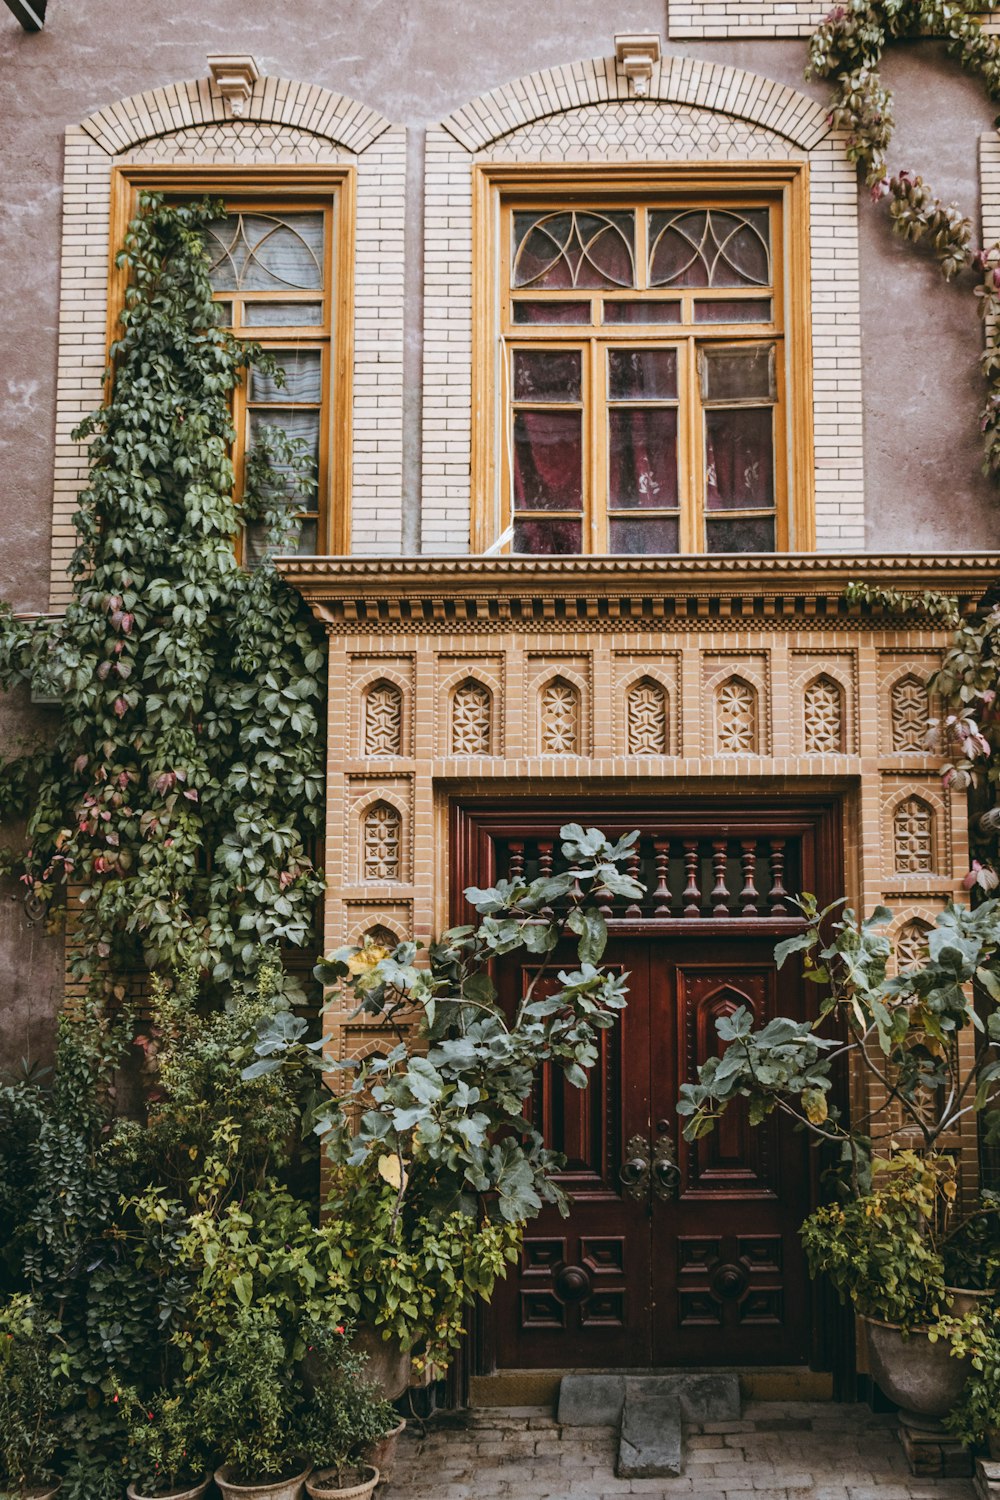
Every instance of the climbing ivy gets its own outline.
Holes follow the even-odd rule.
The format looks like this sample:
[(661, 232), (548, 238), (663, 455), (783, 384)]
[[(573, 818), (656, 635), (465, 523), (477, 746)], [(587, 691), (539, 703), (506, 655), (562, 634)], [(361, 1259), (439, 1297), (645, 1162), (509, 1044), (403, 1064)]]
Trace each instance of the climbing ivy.
[(882, 83), (879, 70), (886, 45), (893, 40), (929, 35), (944, 38), (946, 50), (964, 69), (981, 77), (990, 99), (1000, 99), (1000, 38), (982, 31), (980, 15), (1000, 6), (1000, 0), (850, 0), (833, 8), (810, 39), (808, 75), (835, 80), (830, 116), (833, 126), (847, 133), (847, 155), (856, 164), (875, 200), (887, 200), (893, 231), (908, 241), (928, 244), (945, 279), (950, 281), (968, 269), (978, 274), (974, 289), (984, 321), (986, 345), (981, 364), (988, 389), (981, 420), (985, 443), (985, 471), (1000, 473), (1000, 247), (974, 248), (972, 221), (953, 203), (945, 205), (917, 174), (907, 169), (888, 175), (886, 157), (894, 126), (892, 94)]
[(82, 423), (75, 437), (89, 440), (90, 481), (80, 498), (70, 600), (64, 617), (25, 622), (4, 608), (0, 620), (0, 686), (21, 683), (60, 700), (61, 714), (50, 744), (33, 747), (0, 767), (0, 814), (27, 816), (27, 844), (7, 850), (8, 864), (43, 901), (67, 887), (78, 887), (77, 974), (113, 980), (138, 968), (193, 963), (219, 980), (253, 971), (264, 943), (308, 944), (321, 881), (309, 851), (322, 822), (324, 651), (306, 607), (277, 574), (269, 557), (253, 572), (239, 566), (235, 545), (242, 525), (255, 522), (280, 547), (291, 513), (315, 484), (301, 447), (273, 429), (265, 433), (247, 465), (246, 493), (234, 503), (232, 393), (253, 364), (282, 379), (258, 345), (238, 340), (219, 326), (201, 231), (225, 210), (218, 202), (172, 205), (158, 195), (143, 195), (117, 260), (130, 273), (105, 403)]

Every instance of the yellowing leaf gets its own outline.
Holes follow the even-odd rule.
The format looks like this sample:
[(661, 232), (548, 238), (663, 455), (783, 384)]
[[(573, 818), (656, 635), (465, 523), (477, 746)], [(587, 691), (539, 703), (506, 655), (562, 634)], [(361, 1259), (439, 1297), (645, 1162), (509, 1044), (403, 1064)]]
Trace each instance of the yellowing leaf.
[(359, 976), (372, 970), (380, 962), (389, 956), (389, 950), (380, 945), (367, 943), (359, 952), (348, 959), (347, 964), (349, 973), (355, 976)]
[(378, 1159), (377, 1170), (380, 1176), (394, 1188), (398, 1190), (405, 1185), (405, 1175), (400, 1158), (396, 1155), (384, 1155)]

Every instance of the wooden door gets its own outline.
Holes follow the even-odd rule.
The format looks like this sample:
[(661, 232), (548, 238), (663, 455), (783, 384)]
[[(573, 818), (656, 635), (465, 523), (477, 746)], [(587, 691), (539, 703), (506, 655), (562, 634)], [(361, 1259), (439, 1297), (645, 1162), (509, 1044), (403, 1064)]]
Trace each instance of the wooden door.
[[(639, 856), (649, 894), (641, 904), (607, 911), (610, 939), (605, 961), (629, 974), (629, 1006), (618, 1026), (602, 1036), (603, 1051), (587, 1091), (578, 1091), (544, 1069), (531, 1106), (548, 1143), (568, 1157), (562, 1183), (573, 1200), (568, 1220), (549, 1208), (528, 1227), (519, 1264), (498, 1291), (488, 1319), (483, 1367), (540, 1368), (798, 1364), (811, 1360), (811, 1296), (796, 1229), (812, 1204), (807, 1142), (776, 1117), (752, 1129), (742, 1108), (732, 1108), (714, 1134), (691, 1146), (682, 1141), (676, 1107), (679, 1088), (719, 1046), (715, 1020), (745, 1004), (762, 1023), (778, 1012), (804, 1018), (815, 996), (791, 963), (779, 972), (772, 959), (775, 941), (802, 927), (788, 893), (807, 888), (827, 897), (834, 848), (829, 810), (759, 812), (706, 826), (704, 813), (646, 812)], [(459, 827), (461, 872), (474, 867), (481, 885), (500, 875), (558, 868), (557, 811), (543, 818), (501, 810)], [(512, 1005), (531, 978), (535, 962), (513, 954), (497, 967), (501, 996)], [(639, 810), (592, 811), (585, 819), (615, 834), (643, 824)]]

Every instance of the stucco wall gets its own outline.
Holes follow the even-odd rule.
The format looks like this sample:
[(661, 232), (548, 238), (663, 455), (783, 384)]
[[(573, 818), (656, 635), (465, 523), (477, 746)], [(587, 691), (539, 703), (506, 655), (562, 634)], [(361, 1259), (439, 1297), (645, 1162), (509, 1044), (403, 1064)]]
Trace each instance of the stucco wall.
[[(24, 34), (6, 9), (0, 9), (0, 73), (5, 127), (0, 140), (0, 174), (5, 212), (0, 218), (5, 290), (0, 319), (5, 356), (0, 378), (0, 596), (21, 610), (46, 608), (52, 483), (63, 136), (66, 127), (116, 99), (175, 80), (204, 77), (208, 52), (251, 52), (265, 72), (341, 91), (408, 127), (404, 494), (406, 551), (419, 545), (424, 130), (468, 100), (534, 69), (612, 53), (614, 31), (667, 31), (665, 6), (642, 0), (609, 9), (603, 0), (509, 0), (504, 8), (442, 0), (344, 0), (334, 7), (255, 0), (222, 6), (215, 0), (176, 0), (172, 6), (136, 5), (127, 14), (109, 0), (50, 0), (46, 28), (38, 35)], [(881, 213), (861, 203), (861, 274), (868, 543), (875, 550), (967, 549), (994, 546), (1000, 532), (995, 488), (980, 475), (977, 418), (981, 338), (972, 298), (963, 290), (944, 288), (933, 266), (890, 237)], [(962, 76), (936, 43), (897, 47), (884, 70), (897, 95), (895, 163), (921, 169), (946, 199), (954, 198), (979, 221), (978, 141), (996, 114), (976, 81)], [(23, 1052), (38, 1004), (49, 1010), (57, 971), (55, 944), (23, 929), (21, 910), (5, 898), (0, 936), (0, 1055)], [(802, 83), (806, 44), (800, 41), (667, 41), (668, 52), (738, 65), (825, 98), (825, 85)], [(0, 733), (17, 714), (12, 704)]]

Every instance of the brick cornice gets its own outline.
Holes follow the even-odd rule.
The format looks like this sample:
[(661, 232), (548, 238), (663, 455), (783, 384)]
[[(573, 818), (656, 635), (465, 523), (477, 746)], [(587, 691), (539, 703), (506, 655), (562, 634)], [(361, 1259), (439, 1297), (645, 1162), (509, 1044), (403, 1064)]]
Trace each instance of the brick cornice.
[(279, 571), (330, 627), (340, 630), (379, 628), (438, 631), (458, 622), (478, 628), (552, 629), (567, 624), (620, 629), (631, 620), (639, 627), (655, 622), (679, 630), (712, 628), (712, 622), (742, 621), (766, 628), (802, 627), (871, 629), (908, 620), (914, 628), (928, 626), (922, 612), (893, 615), (881, 607), (849, 603), (843, 596), (848, 582), (862, 581), (916, 596), (930, 590), (957, 596), (962, 611), (971, 611), (1000, 580), (1000, 554), (945, 554), (868, 555), (802, 554), (734, 557), (518, 557), (287, 558), (278, 561)]

